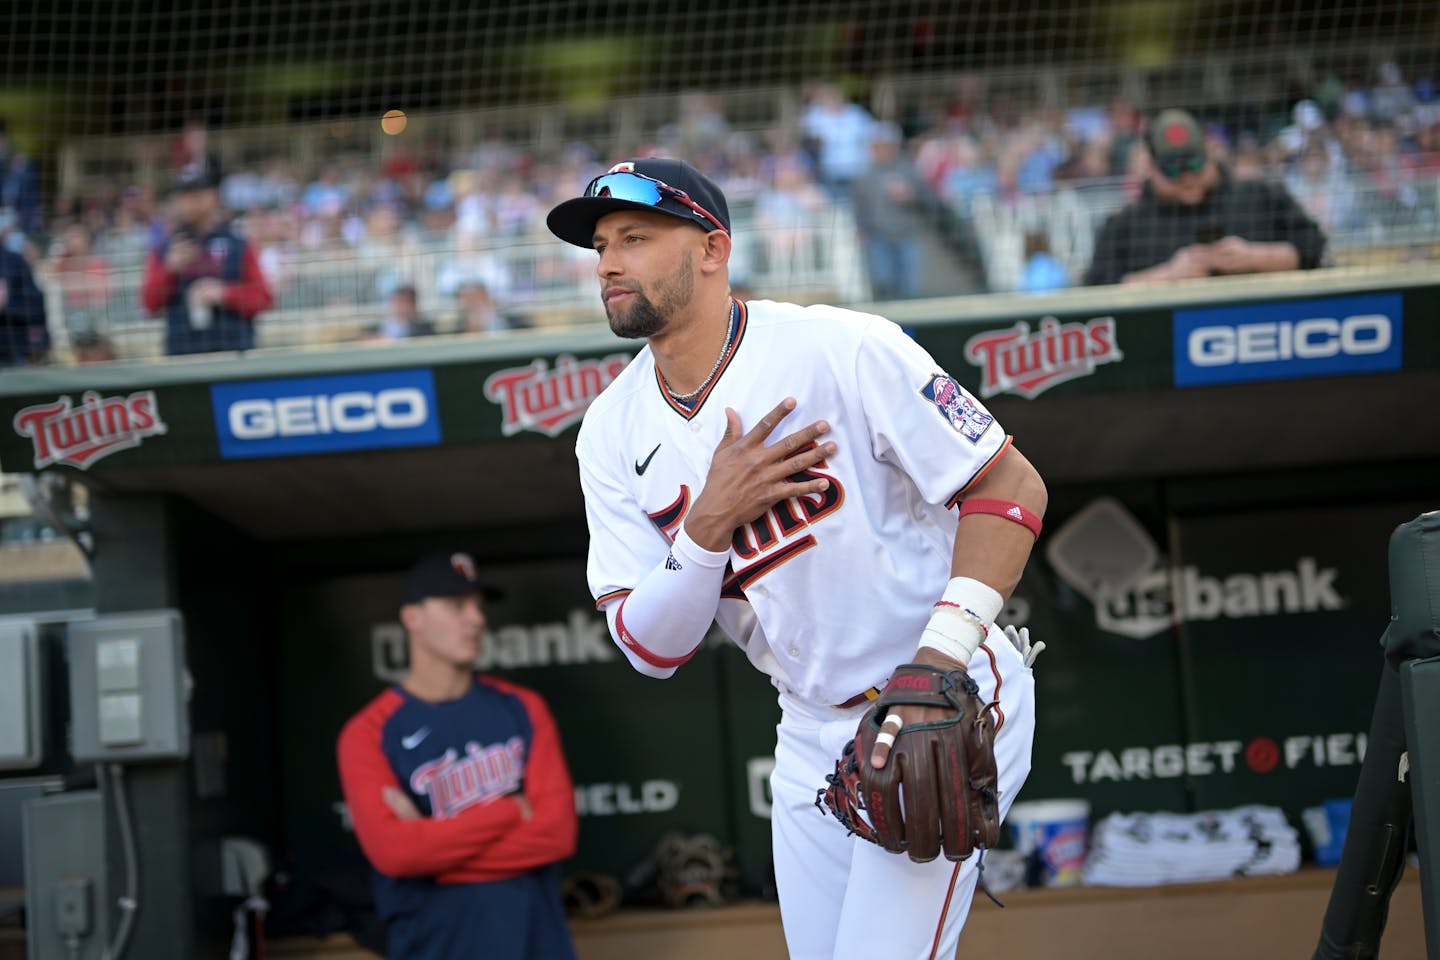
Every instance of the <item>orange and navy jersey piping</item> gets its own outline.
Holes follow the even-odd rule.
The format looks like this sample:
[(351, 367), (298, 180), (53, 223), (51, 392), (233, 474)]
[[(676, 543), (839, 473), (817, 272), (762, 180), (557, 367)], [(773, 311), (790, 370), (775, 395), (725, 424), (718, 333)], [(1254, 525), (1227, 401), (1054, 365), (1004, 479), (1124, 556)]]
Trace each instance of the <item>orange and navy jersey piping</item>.
[(992, 468), (1012, 445), (1013, 436), (1007, 435), (999, 449), (983, 464), (966, 485), (950, 497), (946, 504), (946, 509), (956, 509), (967, 493)]
[(662, 398), (672, 410), (688, 421), (698, 414), (706, 400), (722, 377), (739, 348), (747, 326), (747, 309), (744, 302), (732, 299), (733, 309), (733, 321), (736, 325), (729, 349), (721, 359), (718, 367), (710, 382), (699, 396), (689, 405), (679, 402), (672, 397), (657, 363), (655, 367), (656, 386)]
[(628, 596), (632, 591), (630, 588), (622, 588), (605, 593), (596, 599), (595, 606), (597, 610), (603, 609), (608, 602)]

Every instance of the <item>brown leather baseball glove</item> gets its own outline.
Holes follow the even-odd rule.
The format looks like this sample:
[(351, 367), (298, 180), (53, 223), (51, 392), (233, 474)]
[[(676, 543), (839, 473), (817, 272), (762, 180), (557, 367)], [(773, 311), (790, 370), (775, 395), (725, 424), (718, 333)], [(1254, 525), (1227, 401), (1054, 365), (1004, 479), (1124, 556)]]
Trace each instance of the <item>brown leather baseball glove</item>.
[[(856, 737), (848, 743), (816, 800), (854, 834), (920, 863), (935, 859), (942, 850), (950, 861), (965, 861), (974, 850), (995, 846), (999, 839), (998, 783), (991, 706), (979, 700), (977, 684), (961, 669), (945, 671), (922, 663), (899, 666), (882, 692), (860, 722)], [(946, 709), (946, 718), (901, 727), (884, 767), (871, 767), (872, 751), (891, 707), (908, 704)]]

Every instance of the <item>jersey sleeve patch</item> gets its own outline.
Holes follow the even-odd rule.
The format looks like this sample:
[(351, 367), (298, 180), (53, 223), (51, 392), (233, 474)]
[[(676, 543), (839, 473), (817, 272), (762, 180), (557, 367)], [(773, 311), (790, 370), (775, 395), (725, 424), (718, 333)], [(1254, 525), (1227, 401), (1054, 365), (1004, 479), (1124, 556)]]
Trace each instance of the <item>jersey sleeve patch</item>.
[(933, 403), (937, 410), (955, 430), (973, 443), (977, 443), (994, 421), (994, 417), (978, 405), (952, 377), (936, 373), (919, 393)]

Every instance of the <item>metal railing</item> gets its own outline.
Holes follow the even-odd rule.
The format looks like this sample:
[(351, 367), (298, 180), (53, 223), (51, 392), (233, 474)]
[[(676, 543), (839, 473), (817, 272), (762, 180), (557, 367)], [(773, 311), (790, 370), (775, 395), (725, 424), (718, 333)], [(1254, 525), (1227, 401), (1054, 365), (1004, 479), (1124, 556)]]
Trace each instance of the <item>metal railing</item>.
[[(397, 241), (390, 245), (368, 244), (352, 249), (271, 257), (275, 307), (257, 318), (257, 345), (263, 348), (320, 346), (365, 339), (383, 316), (386, 293), (399, 283), (414, 285), (421, 311), (442, 332), (458, 332), (457, 286), (471, 276), (485, 281), (502, 312), (538, 326), (602, 322), (594, 253), (567, 245), (545, 235), (461, 250), (449, 241)], [(868, 287), (852, 215), (844, 206), (835, 206), (781, 231), (755, 228), (749, 211), (741, 207), (732, 214), (736, 238), (731, 260), (731, 279), (759, 296), (813, 302), (853, 303), (868, 299)], [(105, 337), (118, 359), (158, 358), (164, 352), (164, 318), (146, 314), (140, 300), (144, 265), (132, 262), (111, 266), (104, 299), (76, 307), (76, 298), (87, 279), (42, 268), (37, 276), (45, 292), (55, 360), (65, 363), (74, 357), (75, 335), (86, 331)]]
[[(356, 248), (269, 256), (277, 304), (257, 320), (257, 343), (262, 347), (320, 346), (365, 338), (382, 317), (386, 292), (401, 281), (416, 286), (422, 312), (444, 333), (457, 330), (459, 279), (474, 275), (486, 281), (502, 312), (536, 326), (594, 323), (601, 320), (592, 253), (534, 234), (463, 251), (447, 240), (369, 241)], [(746, 204), (732, 212), (736, 231), (731, 277), (759, 296), (808, 302), (863, 303), (870, 287), (851, 210), (839, 203), (783, 229), (762, 229)], [(1091, 258), (1097, 228), (1130, 200), (1123, 180), (1095, 180), (1043, 194), (1008, 196), (977, 194), (957, 214), (971, 225), (990, 291), (1005, 292), (1019, 287), (1027, 235), (1041, 234), (1077, 284)], [(1328, 257), (1334, 265), (1371, 264), (1440, 256), (1440, 176), (1408, 182), (1401, 191), (1380, 189), (1357, 178), (1333, 181), (1331, 191), (1298, 195), (1326, 232)], [(144, 268), (133, 260), (112, 263), (107, 298), (78, 307), (70, 285), (87, 281), (41, 268), (56, 360), (70, 360), (74, 334), (90, 330), (109, 339), (118, 358), (151, 358), (163, 354), (163, 318), (147, 316), (139, 301)]]

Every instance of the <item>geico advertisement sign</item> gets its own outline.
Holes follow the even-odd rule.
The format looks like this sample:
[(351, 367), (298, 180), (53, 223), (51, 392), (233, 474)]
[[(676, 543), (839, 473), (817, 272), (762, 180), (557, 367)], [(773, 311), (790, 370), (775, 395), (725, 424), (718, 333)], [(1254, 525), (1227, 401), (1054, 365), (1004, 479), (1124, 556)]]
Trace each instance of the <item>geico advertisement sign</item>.
[(1062, 754), (1060, 759), (1075, 784), (1228, 775), (1242, 769), (1257, 774), (1268, 774), (1278, 769), (1293, 770), (1300, 768), (1346, 767), (1359, 765), (1364, 759), (1367, 743), (1366, 733), (1342, 733), (1293, 735), (1279, 740), (1266, 736), (1258, 736), (1246, 742), (1237, 740), (1071, 751)]
[[(620, 656), (611, 640), (605, 620), (591, 611), (576, 608), (562, 621), (523, 625), (507, 625), (485, 634), (475, 666), (477, 670), (516, 668), (608, 662)], [(372, 625), (371, 631), (372, 667), (376, 678), (387, 683), (400, 682), (408, 668), (408, 649), (402, 624), (391, 622)]]
[(332, 452), (435, 444), (441, 440), (432, 373), (427, 368), (364, 374), (213, 384), (211, 390), (219, 445), (223, 458), (238, 458)]
[(1314, 557), (1301, 557), (1294, 570), (1234, 574), (1223, 577), (1204, 575), (1198, 567), (1158, 568), (1145, 575), (1133, 586), (1122, 592), (1098, 591), (1095, 598), (1096, 624), (1105, 631), (1139, 639), (1152, 636), (1169, 628), (1172, 622), (1246, 618), (1269, 615), (1341, 610), (1349, 603), (1336, 587), (1338, 568), (1320, 566)]
[(1302, 377), (1381, 372), (1402, 368), (1402, 298), (1398, 293), (1195, 310), (1177, 310), (1174, 315), (1174, 378), (1178, 387)]

